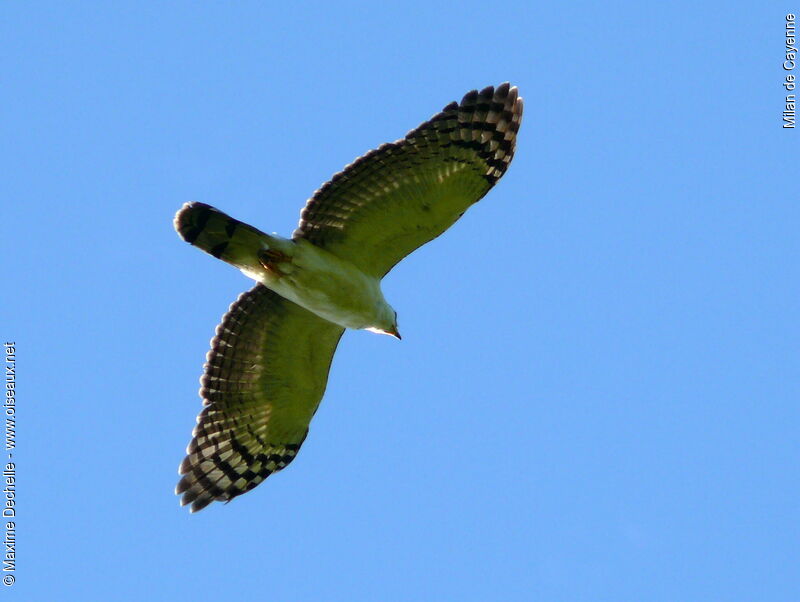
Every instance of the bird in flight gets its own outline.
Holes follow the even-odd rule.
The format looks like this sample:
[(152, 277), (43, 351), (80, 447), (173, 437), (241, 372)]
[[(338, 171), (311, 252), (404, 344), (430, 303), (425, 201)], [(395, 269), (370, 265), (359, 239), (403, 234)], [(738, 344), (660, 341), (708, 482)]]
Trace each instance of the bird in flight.
[(400, 338), (395, 310), (386, 302), (379, 282), (401, 259), (448, 229), (470, 206), (482, 198), (504, 174), (513, 156), (524, 105), (516, 87), (505, 84), (467, 93), (459, 104), (454, 102), (396, 142), (385, 144), (357, 159), (315, 192), (302, 210), (299, 225), (290, 240), (267, 234), (203, 203), (186, 203), (175, 216), (174, 228), (185, 241), (241, 270), (257, 284), (234, 301), (216, 329), (200, 381), (203, 405), (181, 466), (176, 492), (193, 513), (216, 501), (227, 501), (256, 487), (271, 474), (285, 468), (298, 453), (324, 392), (333, 355), (345, 328), (368, 330)]

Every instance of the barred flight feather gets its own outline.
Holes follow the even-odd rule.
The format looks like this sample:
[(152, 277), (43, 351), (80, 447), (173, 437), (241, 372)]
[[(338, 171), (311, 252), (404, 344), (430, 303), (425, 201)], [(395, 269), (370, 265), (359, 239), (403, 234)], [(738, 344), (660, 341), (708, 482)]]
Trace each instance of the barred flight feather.
[[(371, 276), (382, 276), (404, 257), (446, 230), (474, 203), (481, 199), (503, 175), (513, 157), (524, 105), (516, 87), (504, 83), (496, 88), (489, 87), (467, 93), (460, 103), (449, 103), (441, 112), (408, 133), (403, 140), (385, 144), (357, 159), (315, 192), (301, 213), (301, 220), (293, 235), (294, 239), (304, 238), (344, 259), (351, 261)], [(375, 253), (364, 253), (364, 248), (374, 249)]]
[(217, 328), (201, 379), (200, 395), (204, 404), (179, 471), (182, 476), (175, 493), (182, 494), (181, 505), (191, 504), (192, 513), (214, 501), (228, 501), (256, 486), (271, 474), (287, 466), (295, 457), (306, 436), (309, 423), (323, 395), (332, 358), (343, 329), (314, 315), (259, 284), (238, 298)]

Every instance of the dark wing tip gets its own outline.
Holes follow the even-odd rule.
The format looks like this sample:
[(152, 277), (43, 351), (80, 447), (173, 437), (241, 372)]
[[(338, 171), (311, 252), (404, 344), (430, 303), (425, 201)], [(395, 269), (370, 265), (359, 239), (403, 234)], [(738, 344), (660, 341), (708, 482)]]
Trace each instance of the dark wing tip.
[[(194, 513), (204, 508), (214, 501), (214, 497), (200, 485), (198, 481), (192, 479), (189, 474), (184, 474), (176, 486), (174, 491), (176, 495), (180, 495), (180, 507), (190, 505), (190, 512)], [(182, 463), (181, 470), (185, 469)]]
[(464, 95), (461, 102), (461, 106), (475, 104), (478, 98), (478, 90), (471, 90)]
[[(206, 493), (190, 490), (185, 492), (184, 492), (180, 500), (180, 506), (183, 507), (189, 505), (189, 509), (190, 513), (195, 513), (203, 509), (212, 503), (215, 499)], [(176, 494), (180, 495), (180, 494), (176, 487)]]
[[(470, 132), (465, 138), (468, 144), (473, 144), (477, 154), (485, 163), (487, 167), (485, 177), (490, 185), (494, 185), (504, 174), (514, 155), (516, 144), (516, 137), (520, 126), (523, 107), (522, 99), (518, 97), (518, 90), (507, 81), (495, 87), (489, 85), (478, 92), (474, 90), (466, 94), (458, 108), (458, 121), (461, 128)], [(458, 140), (454, 140), (453, 144), (465, 144)]]
[(212, 480), (209, 473), (210, 469), (208, 465), (213, 463), (213, 458), (192, 461), (192, 456), (187, 456), (181, 464), (178, 473), (182, 475), (174, 490), (175, 494), (180, 496), (180, 506), (191, 505), (190, 512), (194, 513), (206, 507), (215, 500), (228, 501), (237, 495), (237, 493), (226, 491), (217, 486), (217, 482)]

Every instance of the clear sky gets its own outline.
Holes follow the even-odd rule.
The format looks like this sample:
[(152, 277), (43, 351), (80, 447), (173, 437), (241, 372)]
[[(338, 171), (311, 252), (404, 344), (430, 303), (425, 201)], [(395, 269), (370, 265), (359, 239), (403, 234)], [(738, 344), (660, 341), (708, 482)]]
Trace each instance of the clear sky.
[[(625, 600), (796, 600), (800, 586), (800, 438), (798, 236), (798, 131), (782, 128), (786, 12), (800, 7), (777, 3), (464, 3), (280, 3), (4, 2), (0, 9), (1, 77), (2, 337), (17, 342), (16, 582), (5, 595), (27, 600)], [(398, 311), (403, 342), (363, 332), (347, 333), (334, 360), (328, 390), (296, 462), (245, 496), (191, 516), (172, 492), (198, 409), (198, 380), (209, 341), (225, 308), (251, 284), (242, 274), (181, 242), (171, 227), (174, 213), (188, 199), (210, 203), (269, 232), (290, 235), (305, 199), (336, 171), (370, 148), (399, 137), (469, 90), (508, 81), (518, 85), (526, 107), (516, 158), (502, 181), (450, 231), (400, 264), (385, 280), (386, 297)]]

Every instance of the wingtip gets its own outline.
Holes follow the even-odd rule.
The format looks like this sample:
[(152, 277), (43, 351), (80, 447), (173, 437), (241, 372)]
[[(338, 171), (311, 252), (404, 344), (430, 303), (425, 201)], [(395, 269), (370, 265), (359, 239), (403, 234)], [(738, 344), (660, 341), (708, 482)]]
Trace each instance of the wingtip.
[(460, 103), (451, 103), (444, 110), (477, 103), (480, 98), (484, 100), (491, 99), (500, 102), (509, 103), (513, 104), (516, 100), (519, 92), (517, 86), (513, 86), (507, 81), (495, 86), (487, 86), (479, 91), (475, 89), (468, 92), (464, 95)]
[(175, 494), (180, 496), (179, 503), (181, 507), (189, 506), (190, 513), (195, 513), (201, 510), (215, 500), (205, 492), (199, 492), (188, 485), (185, 477), (175, 486)]
[(191, 505), (189, 510), (191, 514), (197, 513), (205, 508), (214, 501), (214, 498), (208, 497), (199, 497), (193, 501)]
[(473, 89), (464, 95), (460, 104), (463, 106), (464, 105), (476, 103), (479, 93), (477, 89)]

